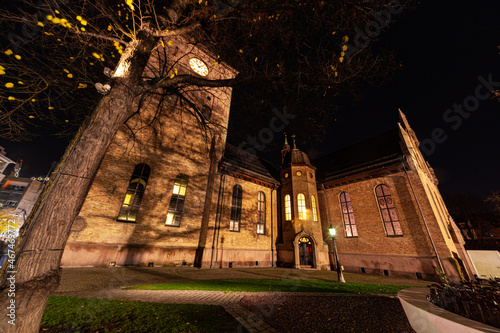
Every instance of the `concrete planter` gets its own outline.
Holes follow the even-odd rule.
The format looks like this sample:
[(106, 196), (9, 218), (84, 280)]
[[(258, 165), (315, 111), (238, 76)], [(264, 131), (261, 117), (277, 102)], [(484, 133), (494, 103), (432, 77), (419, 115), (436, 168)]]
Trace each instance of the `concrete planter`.
[(451, 332), (456, 333), (483, 332), (500, 332), (500, 329), (475, 321), (469, 319), (445, 310), (427, 301), (426, 297), (430, 292), (428, 288), (412, 288), (401, 290), (398, 294), (398, 296), (408, 319), (412, 327), (416, 332), (429, 333), (447, 333)]

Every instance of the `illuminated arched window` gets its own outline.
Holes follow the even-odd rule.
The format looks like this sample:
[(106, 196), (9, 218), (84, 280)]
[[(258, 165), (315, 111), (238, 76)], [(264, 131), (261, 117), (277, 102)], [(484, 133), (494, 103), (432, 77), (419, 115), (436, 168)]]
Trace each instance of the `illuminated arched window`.
[(314, 195), (311, 195), (312, 205), (313, 219), (316, 223), (317, 222), (319, 221), (318, 218), (317, 210), (316, 199)]
[(378, 185), (376, 188), (376, 194), (379, 207), (382, 217), (387, 236), (392, 236), (403, 235), (400, 225), (399, 219), (388, 186), (384, 185)]
[(260, 234), (265, 234), (265, 230), (266, 212), (266, 198), (264, 192), (260, 191), (258, 194), (258, 212), (257, 233)]
[(340, 195), (341, 206), (343, 219), (346, 233), (346, 237), (357, 237), (358, 235), (352, 206), (350, 196), (347, 192), (342, 192)]
[(171, 199), (169, 205), (166, 221), (165, 225), (174, 226), (179, 226), (180, 224), (182, 214), (185, 201), (185, 198), (188, 181), (188, 177), (181, 174), (177, 176), (175, 181)]
[(242, 189), (240, 185), (235, 185), (233, 188), (232, 203), (231, 210), (230, 227), (230, 231), (234, 231), (239, 232), (240, 230), (241, 213), (242, 201)]
[(285, 197), (285, 217), (286, 221), (290, 221), (292, 220), (292, 216), (291, 201), (290, 195), (287, 194)]
[(298, 207), (299, 219), (304, 220), (307, 218), (305, 200), (305, 198), (304, 194), (300, 193), (299, 193), (297, 197), (298, 201)]
[(145, 190), (150, 173), (150, 167), (146, 164), (142, 163), (137, 165), (134, 170), (124, 199), (117, 219), (119, 221), (132, 222), (136, 221), (138, 212), (142, 201)]

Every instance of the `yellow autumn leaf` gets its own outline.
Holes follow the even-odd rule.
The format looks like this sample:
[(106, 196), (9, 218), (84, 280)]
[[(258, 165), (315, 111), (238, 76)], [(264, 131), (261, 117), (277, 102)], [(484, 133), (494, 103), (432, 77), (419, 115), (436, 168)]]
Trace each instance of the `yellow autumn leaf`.
[(85, 20), (83, 20), (79, 22), (81, 23), (81, 24), (85, 26), (86, 24), (87, 26), (87, 21)]
[(134, 0), (125, 0), (125, 2), (129, 7), (132, 11), (134, 10), (133, 1)]
[(97, 54), (99, 53), (93, 52), (92, 55), (93, 56), (98, 59), (102, 58), (101, 57), (101, 55)]
[(54, 17), (52, 21), (54, 24), (58, 24), (62, 21), (58, 18), (56, 17), (55, 18)]
[(33, 98), (31, 101), (32, 102), (36, 102), (36, 99)]
[(43, 27), (44, 26), (43, 22), (38, 22), (37, 25)]
[(36, 118), (32, 115), (30, 115), (29, 118), (31, 119)]
[(342, 37), (342, 41), (345, 42), (347, 42), (349, 39), (350, 38), (346, 35)]
[(70, 72), (69, 74), (67, 74), (68, 79), (69, 78), (73, 78), (73, 76)]
[(173, 41), (171, 40), (167, 43), (169, 46), (173, 45)]
[(243, 50), (241, 49), (238, 51), (241, 53), (243, 53)]
[(53, 110), (55, 108), (51, 106), (48, 107), (49, 110)]
[(66, 123), (70, 122), (68, 121), (70, 120), (65, 120)]
[(14, 99), (15, 101), (15, 97), (11, 96), (9, 96), (8, 99), (9, 100), (13, 101)]
[(9, 82), (5, 84), (5, 87), (8, 88), (13, 88), (14, 86), (14, 84), (10, 82)]
[(258, 57), (255, 57), (254, 61), (257, 62), (258, 61)]
[(83, 89), (87, 88), (87, 84), (81, 83), (79, 83), (78, 88), (79, 89)]
[(5, 75), (6, 73), (4, 70), (0, 70), (0, 75)]
[(109, 31), (113, 30), (112, 29), (112, 27), (110, 24), (107, 29)]
[(9, 49), (8, 48), (5, 52), (6, 55), (10, 55), (13, 54), (13, 51)]
[(47, 20), (51, 21), (53, 18), (53, 16), (52, 15), (48, 15), (46, 16)]
[(18, 81), (18, 84), (23, 85), (24, 83), (22, 81)]
[(346, 51), (348, 47), (346, 46), (348, 45), (343, 45), (342, 47), (342, 51)]
[(21, 56), (19, 55), (15, 55), (15, 58), (19, 60), (21, 59)]
[(339, 59), (340, 63), (342, 63), (344, 59), (345, 58), (341, 57)]
[(77, 16), (76, 18), (78, 21), (82, 21), (82, 17), (81, 16)]
[(79, 28), (82, 30), (80, 31), (85, 31), (87, 30), (83, 27)]

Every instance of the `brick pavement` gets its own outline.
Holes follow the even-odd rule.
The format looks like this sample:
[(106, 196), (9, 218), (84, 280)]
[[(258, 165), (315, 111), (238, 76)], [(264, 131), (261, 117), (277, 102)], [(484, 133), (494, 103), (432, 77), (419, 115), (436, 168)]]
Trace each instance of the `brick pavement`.
[[(272, 333), (277, 332), (257, 315), (237, 304), (247, 295), (258, 296), (268, 296), (289, 295), (334, 297), (342, 294), (287, 292), (259, 292), (255, 293), (194, 290), (124, 290), (120, 288), (127, 286), (146, 284), (183, 282), (198, 280), (240, 278), (295, 278), (329, 280), (337, 280), (334, 272), (314, 271), (304, 271), (281, 269), (221, 269), (203, 270), (187, 267), (165, 268), (116, 267), (118, 268), (67, 268), (63, 269), (61, 284), (55, 294), (57, 296), (63, 296), (105, 299), (120, 299), (156, 303), (199, 304), (221, 306), (239, 322), (238, 332), (245, 332), (244, 328), (249, 332), (261, 332)], [(395, 279), (388, 279), (383, 277), (363, 276), (358, 276), (354, 274), (346, 274), (346, 280), (354, 282), (365, 282), (391, 284), (401, 284), (418, 285), (426, 284), (429, 282)]]

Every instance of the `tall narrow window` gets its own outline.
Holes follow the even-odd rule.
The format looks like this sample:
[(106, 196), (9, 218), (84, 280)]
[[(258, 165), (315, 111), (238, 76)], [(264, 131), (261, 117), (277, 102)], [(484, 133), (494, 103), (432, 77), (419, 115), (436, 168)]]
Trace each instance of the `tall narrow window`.
[(356, 237), (358, 236), (351, 202), (350, 195), (346, 192), (342, 192), (340, 195), (341, 206), (343, 219), (345, 227), (346, 237)]
[(231, 210), (230, 227), (230, 231), (234, 231), (239, 232), (240, 230), (241, 215), (242, 199), (242, 189), (240, 185), (235, 185), (233, 188), (232, 205)]
[(376, 194), (378, 203), (384, 224), (387, 236), (392, 236), (403, 235), (400, 225), (399, 219), (388, 186), (384, 185), (378, 185), (376, 188)]
[(165, 225), (174, 226), (179, 226), (180, 224), (182, 214), (185, 201), (185, 198), (188, 181), (188, 177), (184, 175), (180, 174), (176, 178), (174, 185), (172, 196), (170, 201)]
[(299, 219), (304, 220), (305, 220), (307, 215), (306, 212), (305, 198), (304, 194), (300, 193), (299, 193), (297, 197), (298, 201), (298, 207)]
[(312, 208), (313, 216), (313, 220), (316, 222), (318, 222), (318, 218), (317, 209), (316, 200), (314, 195), (311, 195)]
[(124, 199), (117, 219), (119, 221), (134, 222), (136, 221), (138, 212), (142, 201), (146, 186), (150, 173), (150, 167), (146, 164), (142, 163), (137, 165), (134, 170)]
[(291, 201), (290, 195), (287, 194), (285, 197), (285, 217), (286, 221), (290, 221), (292, 220), (292, 216)]
[(258, 215), (257, 230), (257, 234), (265, 234), (265, 230), (266, 212), (266, 199), (265, 195), (261, 190), (258, 194)]

